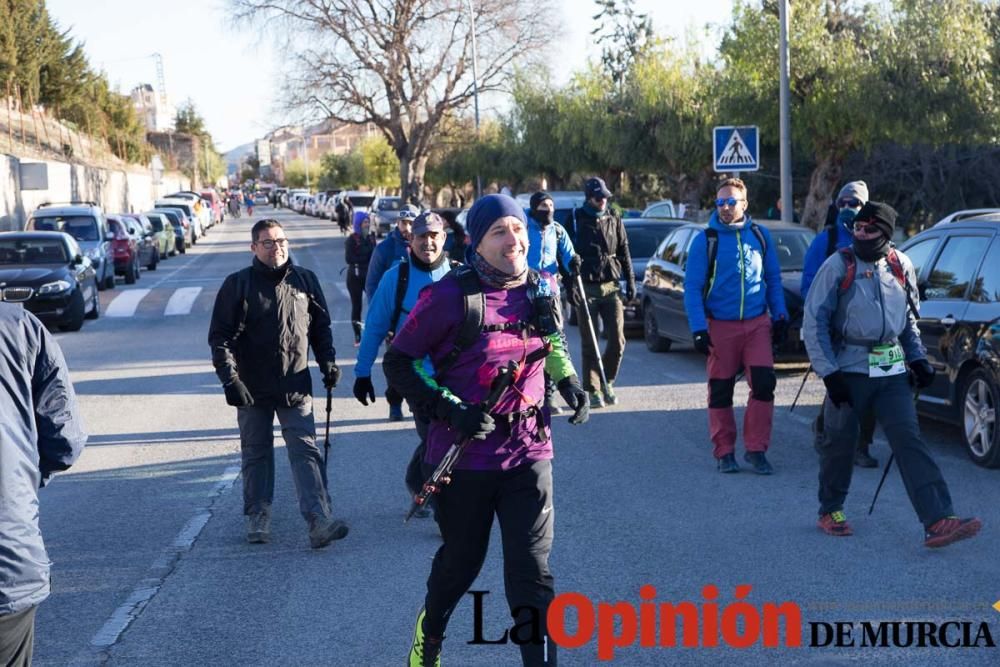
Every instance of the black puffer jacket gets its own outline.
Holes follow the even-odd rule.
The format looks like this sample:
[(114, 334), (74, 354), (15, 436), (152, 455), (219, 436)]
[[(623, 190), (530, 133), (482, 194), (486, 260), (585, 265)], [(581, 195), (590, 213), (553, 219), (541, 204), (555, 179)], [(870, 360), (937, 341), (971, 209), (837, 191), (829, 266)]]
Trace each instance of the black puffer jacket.
[(329, 312), (322, 290), (314, 272), (293, 265), (291, 260), (278, 269), (270, 269), (255, 258), (252, 266), (228, 275), (217, 295), (208, 338), (217, 375), (224, 385), (238, 376), (251, 392), (255, 405), (288, 407), (300, 405), (313, 393), (308, 367), (308, 348), (312, 347), (314, 356), (320, 365), (335, 359)]
[(625, 227), (621, 219), (608, 210), (596, 216), (585, 206), (574, 210), (571, 220), (571, 233), (576, 251), (582, 259), (581, 276), (584, 282), (595, 283), (624, 280), (634, 289), (635, 280)]
[(358, 269), (357, 274), (361, 276), (363, 281), (366, 276), (371, 257), (376, 245), (376, 237), (372, 235), (363, 236), (358, 233), (352, 233), (345, 243), (345, 261), (350, 272), (355, 273), (355, 266)]

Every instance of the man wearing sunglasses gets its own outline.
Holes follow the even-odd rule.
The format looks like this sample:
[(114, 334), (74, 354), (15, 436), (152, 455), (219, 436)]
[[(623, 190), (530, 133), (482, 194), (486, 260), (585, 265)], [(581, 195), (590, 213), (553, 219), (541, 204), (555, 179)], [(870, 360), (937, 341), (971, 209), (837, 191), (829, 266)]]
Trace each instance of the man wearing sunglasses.
[(897, 213), (887, 204), (870, 201), (855, 216), (853, 244), (826, 260), (817, 274), (805, 303), (802, 335), (812, 366), (825, 383), (829, 398), (824, 403), (824, 432), (820, 446), (819, 503), (819, 528), (831, 536), (848, 536), (853, 534), (843, 510), (852, 475), (854, 444), (858, 439), (860, 409), (872, 406), (892, 449), (909, 499), (924, 527), (926, 547), (941, 547), (976, 535), (982, 526), (978, 518), (961, 519), (955, 516), (948, 487), (921, 437), (910, 382), (923, 389), (933, 382), (935, 372), (926, 357), (916, 320), (916, 277), (910, 259), (890, 245)]
[[(817, 272), (826, 259), (840, 249), (851, 246), (854, 238), (853, 223), (858, 212), (868, 200), (869, 193), (865, 181), (854, 181), (846, 184), (840, 191), (835, 202), (837, 212), (835, 220), (815, 237), (806, 254), (801, 281), (801, 296), (804, 302)], [(870, 447), (874, 437), (875, 423), (874, 413), (869, 409), (862, 415), (860, 433), (855, 453), (854, 464), (866, 468), (878, 468), (878, 462), (870, 453)], [(821, 410), (814, 423), (814, 432), (817, 438), (821, 438), (823, 430), (823, 411)]]
[(336, 364), (329, 313), (323, 293), (314, 272), (294, 265), (288, 254), (288, 240), (282, 227), (275, 219), (264, 219), (252, 226), (252, 265), (228, 276), (217, 294), (208, 337), (214, 365), (229, 405), (236, 407), (241, 443), (244, 511), (247, 518), (247, 540), (251, 543), (267, 543), (270, 538), (270, 522), (274, 485), (273, 421), (277, 414), (288, 453), (301, 513), (308, 523), (311, 547), (320, 548), (347, 535), (348, 527), (341, 521), (332, 519), (323, 454), (316, 444), (308, 354), (311, 346), (328, 391), (335, 387), (341, 373)]
[(747, 214), (747, 190), (742, 180), (731, 178), (722, 182), (717, 192), (716, 207), (705, 230), (697, 235), (691, 245), (685, 273), (684, 302), (696, 349), (707, 356), (709, 427), (718, 469), (721, 473), (736, 473), (740, 469), (735, 459), (737, 432), (733, 404), (736, 378), (742, 368), (751, 391), (744, 418), (745, 459), (757, 474), (768, 475), (774, 471), (765, 454), (770, 444), (776, 382), (772, 343), (782, 344), (787, 337), (788, 318), (781, 281), (780, 264), (768, 230), (754, 223)]

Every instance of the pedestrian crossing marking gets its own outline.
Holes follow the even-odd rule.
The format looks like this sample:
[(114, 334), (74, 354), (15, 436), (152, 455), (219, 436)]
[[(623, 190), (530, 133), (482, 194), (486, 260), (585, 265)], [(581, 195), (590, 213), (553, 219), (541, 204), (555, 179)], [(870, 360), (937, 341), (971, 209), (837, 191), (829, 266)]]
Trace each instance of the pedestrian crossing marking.
[(202, 287), (184, 287), (176, 289), (169, 299), (164, 312), (164, 316), (189, 315), (195, 302), (195, 301), (203, 289)]
[(742, 139), (738, 130), (734, 129), (719, 159), (719, 165), (734, 165), (740, 166), (754, 162)]
[(130, 317), (134, 316), (135, 312), (143, 298), (152, 290), (148, 289), (131, 289), (123, 292), (112, 300), (106, 309), (104, 315), (107, 317)]

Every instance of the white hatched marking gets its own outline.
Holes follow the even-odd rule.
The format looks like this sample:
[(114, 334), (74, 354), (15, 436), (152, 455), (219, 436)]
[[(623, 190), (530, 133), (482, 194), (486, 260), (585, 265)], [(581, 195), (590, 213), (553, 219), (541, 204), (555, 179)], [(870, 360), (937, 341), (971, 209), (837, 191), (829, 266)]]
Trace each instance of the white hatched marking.
[(103, 314), (108, 317), (132, 317), (141, 301), (150, 291), (150, 289), (133, 289), (124, 291), (111, 302)]
[(166, 306), (165, 312), (165, 316), (186, 315), (190, 313), (196, 299), (203, 289), (202, 287), (186, 287), (182, 288), (178, 288), (171, 296)]

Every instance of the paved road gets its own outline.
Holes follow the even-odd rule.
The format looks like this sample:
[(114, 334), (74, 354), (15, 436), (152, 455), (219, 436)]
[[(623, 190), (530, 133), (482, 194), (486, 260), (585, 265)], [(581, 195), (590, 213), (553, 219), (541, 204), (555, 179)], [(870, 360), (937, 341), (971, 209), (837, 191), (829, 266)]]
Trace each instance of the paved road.
[[(133, 285), (101, 294), (104, 308), (121, 316), (89, 321), (80, 333), (57, 335), (73, 370), (91, 440), (79, 464), (42, 492), (42, 523), (53, 564), (53, 596), (39, 609), (36, 665), (402, 665), (432, 557), (439, 541), (431, 521), (402, 522), (406, 499), (401, 476), (415, 441), (410, 423), (389, 424), (384, 400), (364, 409), (349, 394), (353, 379), (349, 303), (342, 284), (343, 240), (330, 223), (281, 212), (297, 261), (318, 272), (330, 303), (344, 380), (335, 392), (330, 474), (335, 511), (352, 525), (350, 537), (322, 551), (309, 550), (305, 523), (297, 513), (288, 467), (280, 450), (272, 544), (248, 546), (243, 538), (236, 424), (210, 367), (206, 335), (214, 294), (226, 274), (248, 264), (249, 221), (244, 218), (217, 227), (185, 256), (171, 259)], [(716, 474), (707, 435), (703, 360), (691, 350), (655, 355), (631, 340), (617, 386), (621, 405), (596, 412), (584, 428), (555, 423), (557, 534), (552, 563), (559, 591), (578, 591), (594, 601), (640, 603), (640, 586), (655, 586), (654, 603), (693, 602), (710, 618), (702, 587), (716, 585), (720, 610), (733, 602), (737, 585), (753, 586), (745, 600), (758, 610), (767, 602), (794, 601), (801, 609), (805, 645), (814, 621), (988, 621), (995, 641), (1000, 641), (1000, 615), (989, 606), (1000, 597), (996, 564), (999, 541), (998, 472), (975, 467), (960, 449), (952, 426), (922, 424), (962, 513), (980, 515), (987, 525), (981, 538), (940, 551), (928, 551), (897, 474), (891, 474), (873, 517), (865, 515), (880, 472), (858, 469), (847, 510), (857, 533), (852, 539), (830, 539), (815, 528), (816, 461), (808, 425), (821, 398), (822, 383), (810, 381), (794, 416), (787, 413), (803, 367), (786, 368), (779, 381), (772, 460), (777, 471), (773, 477)], [(614, 664), (848, 664), (863, 660), (895, 664), (997, 664), (997, 649), (807, 648), (639, 648), (616, 650)], [(443, 655), (447, 665), (517, 665), (515, 646), (471, 646), (474, 613), (468, 597), (454, 613)], [(495, 534), (487, 565), (473, 588), (491, 591), (484, 603), (485, 638), (497, 638), (505, 626), (501, 561)], [(560, 655), (564, 665), (598, 665), (596, 640)], [(569, 329), (572, 349), (579, 359), (578, 331)], [(873, 452), (885, 460), (884, 443)]]

